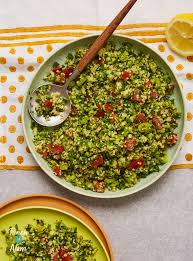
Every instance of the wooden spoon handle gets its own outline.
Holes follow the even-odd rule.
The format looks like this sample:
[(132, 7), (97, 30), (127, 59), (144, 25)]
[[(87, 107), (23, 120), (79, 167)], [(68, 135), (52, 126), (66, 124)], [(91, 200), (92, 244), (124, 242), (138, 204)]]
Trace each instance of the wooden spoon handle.
[(83, 57), (77, 66), (78, 71), (81, 72), (83, 71), (85, 67), (89, 64), (96, 55), (98, 52), (104, 45), (115, 30), (117, 27), (121, 22), (129, 11), (133, 6), (137, 0), (130, 0), (125, 6), (112, 21), (106, 28), (101, 35), (97, 38), (89, 49)]

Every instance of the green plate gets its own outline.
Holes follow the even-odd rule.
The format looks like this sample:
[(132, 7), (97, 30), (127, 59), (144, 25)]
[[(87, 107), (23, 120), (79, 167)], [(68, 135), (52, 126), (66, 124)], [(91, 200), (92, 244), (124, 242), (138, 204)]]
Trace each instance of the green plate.
[(33, 136), (31, 128), (31, 118), (28, 112), (27, 105), (29, 98), (29, 93), (33, 91), (37, 86), (44, 84), (43, 78), (51, 69), (54, 62), (63, 63), (67, 54), (70, 52), (72, 53), (77, 47), (82, 47), (87, 46), (95, 40), (97, 36), (95, 35), (82, 38), (66, 45), (59, 50), (50, 57), (41, 67), (33, 79), (25, 95), (23, 103), (22, 119), (24, 132), (27, 143), (30, 150), (36, 161), (45, 173), (49, 176), (56, 182), (68, 189), (77, 193), (88, 196), (92, 197), (105, 198), (116, 198), (125, 196), (134, 193), (147, 187), (153, 183), (161, 177), (167, 170), (171, 165), (175, 159), (181, 147), (182, 143), (184, 126), (185, 118), (184, 102), (181, 90), (180, 84), (177, 79), (174, 73), (167, 63), (163, 60), (159, 54), (144, 44), (138, 41), (125, 36), (116, 35), (112, 35), (110, 39), (113, 42), (118, 45), (125, 43), (132, 44), (135, 48), (151, 55), (155, 62), (166, 71), (168, 72), (172, 80), (176, 85), (176, 87), (173, 96), (176, 105), (181, 113), (181, 117), (178, 121), (178, 127), (175, 132), (179, 135), (179, 139), (175, 146), (168, 148), (167, 153), (168, 151), (169, 160), (167, 164), (161, 166), (159, 172), (155, 172), (145, 178), (140, 180), (136, 185), (131, 188), (126, 189), (122, 191), (118, 191), (114, 192), (106, 191), (103, 193), (99, 193), (86, 190), (75, 186), (67, 182), (63, 179), (55, 176), (52, 170), (47, 164), (45, 160), (36, 152), (33, 142)]
[[(45, 221), (53, 226), (56, 220), (61, 220), (68, 226), (78, 227), (78, 234), (83, 236), (84, 238), (92, 241), (94, 246), (97, 247), (98, 250), (96, 254), (96, 261), (111, 261), (107, 253), (103, 244), (96, 234), (84, 223), (80, 220), (66, 212), (61, 211), (57, 209), (52, 208), (38, 207), (23, 208), (6, 214), (0, 217), (0, 231), (3, 229), (9, 229), (9, 226), (13, 226), (17, 223), (20, 229), (24, 228), (28, 224), (34, 223), (34, 219), (41, 219), (45, 220)], [(6, 244), (4, 237), (0, 232), (0, 254), (1, 260), (6, 261), (10, 261), (9, 257), (5, 254)]]

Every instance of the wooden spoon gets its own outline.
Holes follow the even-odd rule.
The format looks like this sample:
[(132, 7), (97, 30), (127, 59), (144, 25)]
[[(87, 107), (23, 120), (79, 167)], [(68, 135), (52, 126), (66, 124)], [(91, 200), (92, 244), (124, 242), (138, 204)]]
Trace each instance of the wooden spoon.
[[(106, 28), (103, 32), (94, 42), (80, 61), (79, 63), (73, 72), (70, 77), (63, 86), (49, 83), (49, 86), (51, 86), (51, 89), (48, 94), (55, 93), (53, 92), (58, 92), (62, 95), (60, 96), (65, 96), (67, 101), (66, 109), (57, 116), (53, 116), (48, 120), (45, 119), (44, 116), (38, 116), (36, 112), (37, 105), (38, 105), (36, 101), (37, 97), (37, 93), (38, 89), (42, 87), (42, 86), (39, 87), (34, 90), (31, 95), (29, 100), (28, 107), (29, 112), (31, 116), (35, 121), (41, 125), (51, 127), (51, 126), (55, 126), (62, 123), (69, 115), (71, 111), (71, 103), (70, 98), (68, 94), (67, 89), (69, 82), (75, 79), (85, 68), (93, 59), (101, 48), (103, 47), (112, 34), (124, 18), (126, 15), (136, 2), (138, 0), (130, 0), (118, 14)], [(44, 86), (47, 85), (46, 83)]]

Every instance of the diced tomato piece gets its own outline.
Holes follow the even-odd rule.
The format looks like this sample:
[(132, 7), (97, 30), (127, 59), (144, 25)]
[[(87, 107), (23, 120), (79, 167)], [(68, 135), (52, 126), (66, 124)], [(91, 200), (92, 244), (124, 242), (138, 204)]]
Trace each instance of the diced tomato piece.
[(126, 81), (130, 79), (133, 75), (133, 71), (131, 70), (126, 71), (126, 70), (122, 72), (120, 78), (121, 76), (121, 79)]
[(90, 163), (90, 166), (94, 168), (97, 168), (103, 165), (104, 161), (103, 157), (104, 156), (100, 155), (99, 156), (98, 155), (94, 161)]
[(102, 57), (99, 57), (97, 63), (100, 65), (104, 64), (105, 61), (104, 60)]
[(54, 174), (57, 176), (61, 176), (62, 175), (62, 171), (59, 166), (55, 166), (53, 169)]
[(47, 159), (49, 155), (49, 152), (47, 150), (42, 153), (42, 157), (45, 159)]
[(113, 111), (113, 107), (110, 102), (107, 102), (104, 107), (105, 110), (109, 112), (112, 112)]
[(68, 69), (69, 74), (70, 73), (73, 73), (74, 69), (71, 65)]
[(103, 118), (105, 116), (105, 112), (103, 111), (99, 111), (94, 115), (98, 118)]
[(64, 146), (62, 145), (54, 145), (52, 149), (52, 153), (55, 155), (56, 154), (62, 154), (62, 153), (64, 150)]
[(59, 256), (57, 251), (53, 256), (52, 259), (52, 261), (59, 261)]
[(144, 123), (148, 121), (148, 120), (144, 113), (139, 113), (136, 117), (134, 121), (136, 122), (134, 123)]
[(65, 77), (68, 78), (69, 78), (72, 73), (73, 73), (74, 69), (73, 67), (69, 67), (67, 68), (66, 68), (62, 71), (65, 73)]
[(62, 260), (63, 261), (73, 261), (73, 258), (72, 257), (68, 255), (68, 256), (63, 257)]
[(129, 168), (133, 170), (135, 170), (144, 166), (145, 162), (144, 164), (144, 160), (140, 159), (134, 159), (136, 160), (132, 160), (128, 165), (128, 169)]
[(44, 107), (50, 108), (54, 105), (53, 104), (51, 101), (47, 100), (45, 101), (44, 102)]
[(162, 125), (159, 119), (155, 117), (152, 118), (152, 123), (153, 123), (156, 129), (161, 130), (162, 129)]
[(57, 66), (53, 68), (52, 71), (56, 74), (60, 74), (62, 71), (62, 67), (61, 66)]
[(123, 145), (126, 150), (132, 151), (134, 147), (136, 144), (136, 139), (135, 138), (127, 139), (127, 137), (124, 141), (124, 145)]
[(158, 96), (157, 92), (156, 91), (152, 91), (150, 94), (150, 96), (152, 99), (156, 99)]
[(131, 101), (134, 102), (141, 102), (141, 97), (139, 91), (140, 90), (136, 90), (132, 93), (134, 94), (131, 96)]
[(62, 256), (63, 258), (64, 254), (66, 254), (66, 252), (64, 248), (60, 248), (59, 252), (58, 253), (61, 258)]
[(152, 81), (150, 80), (146, 80), (144, 84), (144, 87), (147, 89), (152, 87), (153, 85)]
[(133, 95), (131, 98), (132, 101), (135, 102), (141, 102), (141, 98), (139, 94), (135, 94), (137, 95)]
[(102, 103), (98, 103), (97, 106), (99, 109), (102, 109), (103, 107)]
[(101, 193), (105, 191), (105, 185), (104, 181), (96, 181), (95, 186), (94, 184), (95, 190), (99, 193)]
[(174, 145), (178, 140), (178, 138), (177, 134), (172, 134), (169, 139), (169, 143), (170, 145)]
[(46, 146), (50, 149), (54, 148), (53, 147), (53, 144), (49, 144)]

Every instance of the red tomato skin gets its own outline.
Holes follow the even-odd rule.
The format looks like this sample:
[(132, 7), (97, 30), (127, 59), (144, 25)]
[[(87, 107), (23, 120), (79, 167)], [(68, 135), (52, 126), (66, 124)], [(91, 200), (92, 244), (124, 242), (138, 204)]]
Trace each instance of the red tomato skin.
[(50, 108), (54, 105), (53, 104), (51, 101), (47, 100), (44, 102), (44, 107), (49, 108)]
[(126, 138), (124, 141), (124, 148), (129, 151), (132, 151), (136, 144), (136, 139), (133, 138), (129, 139)]
[(47, 151), (45, 151), (42, 153), (42, 157), (45, 159), (47, 159), (49, 155), (49, 151), (45, 150)]
[(103, 165), (104, 161), (103, 156), (102, 155), (98, 155), (94, 161), (90, 163), (90, 166), (94, 168), (97, 168)]
[(55, 166), (53, 169), (54, 174), (57, 176), (61, 176), (62, 175), (62, 171), (59, 166)]
[(62, 153), (64, 150), (64, 146), (62, 145), (53, 145), (52, 152), (54, 155), (57, 154), (62, 154)]
[(74, 69), (73, 67), (67, 67), (69, 68), (65, 68), (63, 71), (65, 75), (65, 78), (68, 79), (71, 75), (73, 73)]
[(133, 75), (133, 71), (131, 70), (126, 71), (128, 70), (126, 70), (122, 72), (120, 78), (121, 76), (121, 79), (126, 81), (130, 79)]
[(99, 118), (103, 118), (105, 116), (105, 112), (103, 111), (98, 111), (97, 113), (96, 111), (95, 117)]
[(104, 64), (105, 62), (103, 58), (101, 57), (99, 57), (97, 63), (100, 65)]
[(140, 168), (144, 166), (145, 164), (143, 159), (136, 159), (132, 160), (128, 165), (128, 168), (132, 169), (130, 170), (135, 170)]
[(169, 139), (169, 143), (170, 145), (174, 145), (178, 140), (178, 138), (177, 134), (172, 134)]
[(105, 109), (105, 111), (110, 112), (114, 111), (113, 110), (113, 107), (110, 102), (107, 102), (104, 107)]
[(135, 118), (134, 122), (137, 123), (143, 123), (148, 122), (148, 120), (144, 113), (139, 113)]
[(62, 260), (63, 261), (73, 261), (72, 257), (68, 255), (68, 256), (63, 257)]
[(152, 123), (153, 123), (156, 129), (161, 130), (162, 129), (162, 125), (159, 119), (155, 117), (152, 118)]
[(152, 81), (150, 80), (146, 80), (145, 84), (144, 82), (144, 87), (147, 89), (152, 87), (153, 85)]
[(102, 109), (103, 107), (102, 103), (98, 103), (97, 106), (99, 109)]
[(53, 257), (52, 256), (52, 261), (59, 261), (59, 258), (58, 253), (59, 252), (55, 253)]
[(60, 74), (62, 71), (62, 67), (61, 66), (57, 66), (53, 68), (52, 71), (57, 74)]
[(61, 257), (65, 256), (63, 255), (66, 254), (66, 252), (64, 248), (60, 248), (58, 252), (58, 255)]
[(154, 99), (158, 98), (158, 95), (156, 91), (152, 91), (150, 94), (150, 96), (153, 100)]

